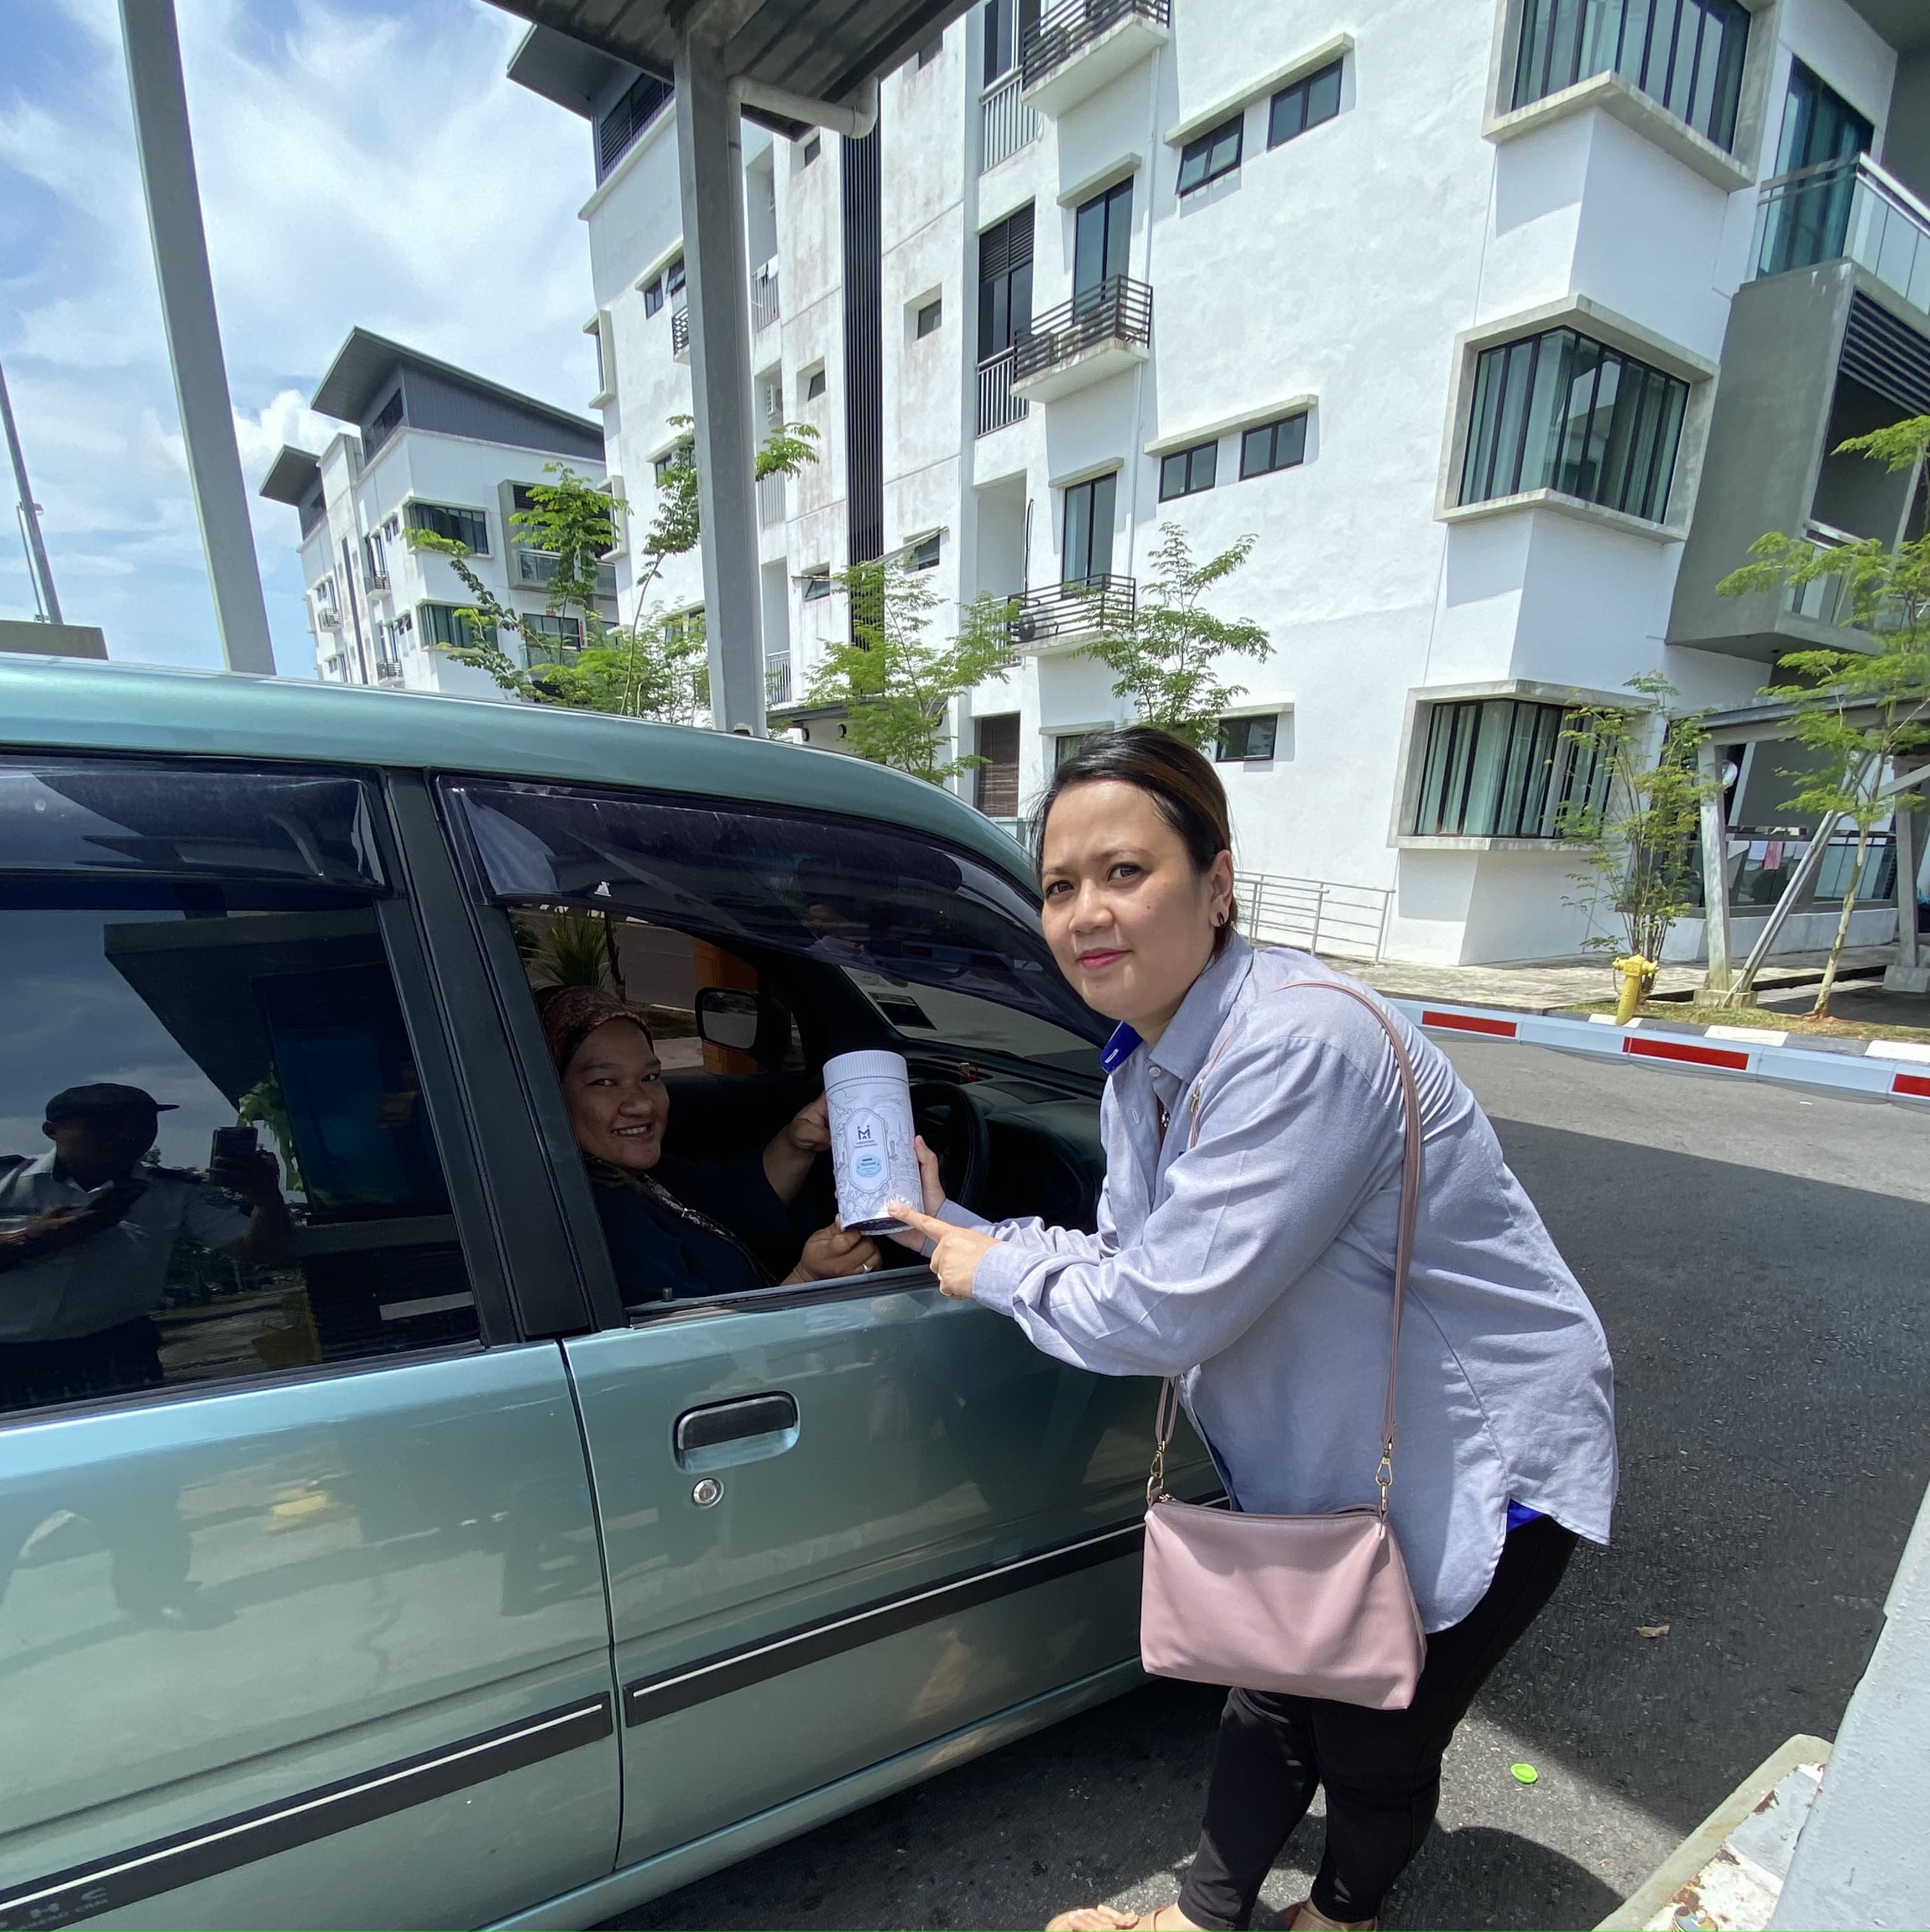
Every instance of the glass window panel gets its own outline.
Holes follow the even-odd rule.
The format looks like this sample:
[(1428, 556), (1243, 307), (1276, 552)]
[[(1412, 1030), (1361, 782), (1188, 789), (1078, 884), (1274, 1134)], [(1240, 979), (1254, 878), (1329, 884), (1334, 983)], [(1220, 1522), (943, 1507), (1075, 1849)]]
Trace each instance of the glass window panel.
[(1687, 392), (1685, 384), (1667, 380), (1662, 385), (1657, 430), (1657, 459), (1654, 466), (1653, 481), (1640, 514), (1656, 521), (1662, 520), (1666, 514)]
[(1269, 146), (1277, 146), (1299, 135), (1306, 124), (1307, 94), (1304, 88), (1295, 87), (1282, 91), (1273, 98), (1269, 116)]
[(1499, 388), (1503, 380), (1508, 351), (1499, 349), (1484, 352), (1478, 360), (1460, 496), (1462, 502), (1483, 500), (1493, 494), (1493, 474), (1499, 427)]
[(1628, 0), (1619, 32), (1616, 68), (1639, 86), (1654, 28), (1654, 16), (1657, 0)]
[(1305, 124), (1310, 128), (1337, 116), (1340, 105), (1341, 64), (1337, 62), (1312, 77), (1304, 84), (1306, 99)]
[(1586, 338), (1577, 338), (1568, 362), (1561, 404), (1562, 418), (1555, 430), (1559, 441), (1548, 486), (1571, 495), (1583, 495), (1587, 439), (1603, 356), (1601, 346)]
[(1612, 414), (1608, 422), (1601, 460), (1600, 500), (1613, 508), (1628, 508), (1631, 458), (1635, 446), (1637, 431), (1651, 374), (1640, 365), (1624, 362), (1619, 370)]
[(1550, 487), (1565, 423), (1563, 412), (1570, 394), (1571, 371), (1577, 340), (1572, 331), (1560, 330), (1541, 338), (1523, 430), (1520, 459), (1510, 486), (1511, 491)]

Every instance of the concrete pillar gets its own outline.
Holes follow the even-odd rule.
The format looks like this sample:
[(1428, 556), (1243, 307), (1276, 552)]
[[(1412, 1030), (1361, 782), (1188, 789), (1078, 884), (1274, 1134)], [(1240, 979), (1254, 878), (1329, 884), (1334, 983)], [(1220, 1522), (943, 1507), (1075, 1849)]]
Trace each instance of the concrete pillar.
[(229, 670), (273, 675), (275, 667), (236, 442), (209, 265), (182, 72), (173, 0), (119, 0), (139, 154), (163, 314), (191, 486), (206, 554), (224, 663)]
[(1924, 962), (1916, 930), (1916, 893), (1918, 874), (1922, 856), (1916, 810), (1922, 794), (1906, 789), (1896, 794), (1894, 822), (1895, 845), (1896, 895), (1899, 922), (1898, 957), (1885, 971), (1885, 990), (1930, 994), (1930, 965)]
[(1727, 994), (1731, 980), (1729, 916), (1727, 891), (1727, 814), (1721, 784), (1720, 748), (1711, 742), (1704, 740), (1698, 752), (1698, 776), (1707, 788), (1701, 805), (1700, 828), (1704, 902), (1707, 969), (1704, 988), (1712, 997)]
[(751, 333), (743, 221), (740, 123), (719, 49), (697, 34), (680, 40), (674, 64), (680, 191), (689, 303), (705, 609), (713, 723), (720, 729), (764, 735), (759, 563), (755, 499), (755, 430), (751, 386)]

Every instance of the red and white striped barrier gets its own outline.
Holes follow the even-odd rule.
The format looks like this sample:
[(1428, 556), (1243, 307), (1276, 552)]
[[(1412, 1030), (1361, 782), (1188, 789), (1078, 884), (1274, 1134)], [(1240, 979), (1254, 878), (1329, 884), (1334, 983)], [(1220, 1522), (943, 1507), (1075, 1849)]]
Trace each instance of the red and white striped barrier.
[(1930, 1105), (1930, 1066), (1886, 1058), (1877, 1042), (1865, 1054), (1811, 1050), (1784, 1045), (1777, 1034), (1758, 1044), (1742, 1028), (1722, 1028), (1720, 1039), (1569, 1017), (1530, 1014), (1391, 997), (1386, 1001), (1415, 1024), (1443, 1034), (1532, 1044), (1557, 1050), (1725, 1077), (1741, 1077), (1907, 1105)]

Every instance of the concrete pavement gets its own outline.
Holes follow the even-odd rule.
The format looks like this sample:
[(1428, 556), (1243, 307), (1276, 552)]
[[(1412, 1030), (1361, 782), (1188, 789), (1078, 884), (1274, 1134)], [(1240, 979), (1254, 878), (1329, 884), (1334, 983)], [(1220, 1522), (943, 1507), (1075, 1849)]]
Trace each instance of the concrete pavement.
[[(1388, 1926), (1590, 1926), (1604, 1916), (1748, 1770), (1794, 1732), (1832, 1736), (1874, 1638), (1877, 1612), (1930, 1472), (1921, 1418), (1930, 1383), (1930, 1318), (1922, 1295), (1930, 1241), (1930, 1115), (1501, 1044), (1455, 1040), (1448, 1048), (1490, 1110), (1512, 1162), (1601, 1312), (1617, 1360), (1623, 1486), (1614, 1548), (1581, 1552), (1556, 1600), (1486, 1690), (1448, 1759), (1439, 1823), (1387, 1908)], [(1169, 1898), (1196, 1833), (1219, 1700), (1211, 1691), (1157, 1684), (613, 1921), (626, 1927), (1035, 1926), (1068, 1904), (1103, 1897), (1132, 1907)], [(1316, 1818), (1289, 1840), (1266, 1895), (1276, 1908), (1301, 1895), (1319, 1844)], [(1507, 1772), (1520, 1758), (1538, 1766), (1539, 1782), (1523, 1788)]]

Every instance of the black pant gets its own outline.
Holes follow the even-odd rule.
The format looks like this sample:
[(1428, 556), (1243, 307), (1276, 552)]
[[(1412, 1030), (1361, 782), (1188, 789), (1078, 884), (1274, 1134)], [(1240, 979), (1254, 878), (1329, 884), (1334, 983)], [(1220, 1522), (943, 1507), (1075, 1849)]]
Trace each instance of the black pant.
[(1220, 1929), (1247, 1927), (1264, 1880), (1319, 1786), (1326, 1790), (1326, 1846), (1310, 1894), (1316, 1908), (1330, 1918), (1350, 1922), (1377, 1917), (1383, 1897), (1418, 1850), (1436, 1813), (1442, 1754), (1479, 1687), (1555, 1592), (1575, 1546), (1574, 1533), (1543, 1517), (1509, 1533), (1490, 1588), (1465, 1619), (1431, 1637), (1413, 1703), (1405, 1711), (1379, 1711), (1328, 1700), (1234, 1689), (1226, 1700), (1199, 1850), (1180, 1894), (1182, 1913), (1197, 1925)]

